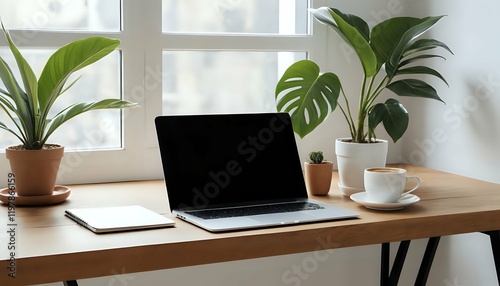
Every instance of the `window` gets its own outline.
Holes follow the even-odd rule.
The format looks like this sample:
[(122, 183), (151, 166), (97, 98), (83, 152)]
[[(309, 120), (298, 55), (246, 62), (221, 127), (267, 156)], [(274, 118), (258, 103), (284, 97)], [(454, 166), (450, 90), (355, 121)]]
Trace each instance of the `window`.
[[(308, 1), (227, 0), (214, 1), (198, 0), (162, 0), (162, 30), (166, 39), (163, 55), (164, 84), (162, 114), (197, 113), (248, 112), (275, 111), (274, 88), (280, 74), (280, 67), (306, 56), (305, 52), (297, 51), (279, 51), (270, 42), (285, 36), (306, 35), (308, 30), (307, 11)], [(182, 34), (200, 41), (188, 43), (183, 47), (170, 48), (168, 38)]]
[[(156, 0), (152, 1), (116, 0), (100, 0), (72, 1), (56, 0), (38, 1), (32, 0), (12, 1), (0, 0), (0, 16), (22, 50), (40, 69), (49, 54), (58, 47), (76, 39), (94, 35), (101, 35), (120, 39), (122, 43), (118, 50), (94, 65), (83, 69), (77, 84), (64, 97), (69, 100), (105, 97), (120, 97), (139, 103), (140, 107), (121, 111), (93, 111), (71, 120), (51, 137), (51, 142), (65, 145), (66, 153), (61, 164), (59, 184), (163, 178), (154, 125), (154, 117), (164, 114), (248, 112), (274, 111), (274, 87), (280, 76), (291, 63), (315, 52), (314, 41), (322, 40), (309, 34), (308, 0), (215, 0)], [(0, 170), (5, 175), (9, 169), (7, 159), (1, 159)], [(7, 132), (1, 132), (0, 140), (17, 143)], [(8, 52), (4, 40), (0, 50), (2, 57)], [(8, 144), (1, 141), (0, 149)]]
[(41, 1), (33, 0), (17, 0), (14, 2), (6, 0), (1, 0), (0, 7), (2, 21), (12, 29), (33, 30), (50, 30), (55, 31), (70, 30), (94, 31), (99, 32), (120, 31), (120, 0), (109, 0), (105, 1), (99, 0), (45, 0)]
[(307, 20), (308, 1), (302, 0), (295, 1), (291, 0), (270, 1), (266, 0), (219, 0), (215, 1), (197, 0), (162, 0), (162, 31), (168, 33), (197, 33), (220, 34), (268, 34), (291, 35), (303, 35), (307, 34), (308, 25)]
[(186, 114), (241, 112), (271, 112), (276, 110), (274, 96), (274, 87), (278, 80), (278, 63), (281, 58), (305, 57), (305, 53), (298, 52), (254, 51), (167, 51), (163, 53), (163, 69), (165, 73), (163, 89), (163, 97), (162, 114)]

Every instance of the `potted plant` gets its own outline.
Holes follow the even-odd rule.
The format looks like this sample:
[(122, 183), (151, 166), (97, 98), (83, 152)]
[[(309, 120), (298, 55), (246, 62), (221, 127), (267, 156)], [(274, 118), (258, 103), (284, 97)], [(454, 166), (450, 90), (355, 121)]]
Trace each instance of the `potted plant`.
[(11, 169), (15, 176), (15, 187), (18, 196), (50, 196), (54, 188), (60, 161), (64, 153), (64, 146), (46, 143), (50, 136), (59, 127), (72, 118), (87, 111), (101, 109), (118, 109), (136, 106), (136, 104), (128, 101), (117, 99), (105, 99), (93, 102), (76, 103), (66, 107), (50, 117), (54, 102), (69, 88), (74, 84), (76, 80), (66, 85), (68, 78), (75, 72), (99, 60), (115, 50), (120, 43), (120, 40), (101, 37), (91, 37), (70, 43), (60, 48), (51, 55), (38, 79), (31, 67), (12, 40), (10, 35), (2, 23), (2, 29), (11, 51), (15, 59), (20, 75), (20, 79), (16, 79), (11, 69), (4, 59), (0, 57), (0, 77), (6, 89), (0, 89), (0, 107), (12, 121), (11, 127), (0, 121), (0, 128), (19, 138), (21, 145), (6, 147), (6, 155), (11, 165)]
[(313, 151), (309, 153), (309, 159), (304, 163), (304, 167), (305, 181), (307, 189), (311, 195), (327, 195), (330, 189), (333, 169), (333, 162), (324, 160), (324, 156), (322, 151)]
[(388, 90), (400, 96), (425, 98), (443, 101), (432, 86), (421, 79), (412, 78), (416, 75), (428, 75), (436, 77), (447, 83), (444, 77), (434, 69), (423, 64), (421, 60), (444, 57), (429, 52), (437, 48), (442, 48), (452, 53), (448, 46), (438, 40), (420, 38), (423, 34), (434, 26), (443, 16), (419, 18), (409, 17), (397, 17), (386, 20), (376, 25), (370, 30), (367, 23), (358, 16), (343, 13), (335, 8), (322, 7), (310, 10), (315, 19), (333, 29), (348, 44), (353, 48), (363, 69), (356, 114), (344, 91), (339, 77), (331, 72), (321, 73), (317, 64), (310, 60), (302, 60), (294, 63), (286, 70), (276, 86), (275, 94), (277, 110), (291, 113), (294, 130), (300, 137), (304, 137), (322, 123), (328, 115), (338, 107), (341, 111), (349, 128), (350, 137), (336, 139), (336, 149), (341, 191), (347, 195), (363, 190), (363, 168), (375, 166), (385, 166), (387, 154), (387, 140), (376, 139), (375, 129), (381, 122), (394, 143), (403, 135), (407, 128), (409, 120), (408, 112), (400, 102), (393, 98), (377, 103), (377, 99), (384, 90)]

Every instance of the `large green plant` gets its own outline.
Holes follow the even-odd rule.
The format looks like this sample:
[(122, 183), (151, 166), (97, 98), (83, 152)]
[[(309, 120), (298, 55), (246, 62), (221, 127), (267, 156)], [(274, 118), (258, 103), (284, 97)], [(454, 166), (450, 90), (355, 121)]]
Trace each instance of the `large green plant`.
[(27, 150), (36, 150), (41, 149), (51, 134), (59, 127), (70, 119), (87, 111), (101, 109), (118, 109), (136, 106), (136, 104), (128, 101), (117, 99), (106, 99), (92, 102), (76, 103), (66, 107), (50, 119), (49, 114), (55, 101), (69, 88), (74, 84), (76, 80), (66, 86), (67, 79), (75, 72), (99, 60), (115, 50), (120, 43), (120, 40), (101, 37), (91, 37), (70, 43), (58, 49), (47, 61), (39, 78), (36, 77), (31, 67), (19, 51), (2, 22), (2, 29), (15, 59), (20, 73), (22, 86), (14, 76), (12, 70), (4, 60), (0, 57), (0, 77), (5, 86), (5, 90), (0, 88), (0, 106), (14, 123), (15, 128), (11, 129), (4, 123), (0, 121), (0, 127), (16, 136)]
[[(278, 110), (291, 113), (294, 130), (300, 137), (304, 137), (318, 126), (338, 106), (347, 121), (353, 142), (363, 143), (370, 142), (375, 138), (374, 130), (381, 122), (395, 143), (406, 131), (409, 120), (408, 112), (398, 100), (392, 98), (382, 103), (374, 103), (383, 90), (388, 89), (399, 96), (420, 97), (442, 101), (433, 87), (422, 80), (411, 77), (420, 74), (434, 76), (447, 83), (443, 76), (433, 68), (417, 63), (429, 58), (444, 57), (427, 52), (436, 48), (443, 48), (452, 53), (444, 43), (433, 39), (420, 39), (420, 36), (433, 27), (443, 16), (420, 18), (406, 17), (395, 17), (379, 23), (370, 30), (366, 22), (358, 16), (343, 13), (335, 8), (322, 7), (310, 10), (316, 20), (329, 26), (340, 35), (343, 40), (353, 48), (362, 66), (363, 73), (360, 90), (357, 118), (353, 115), (349, 101), (343, 90), (339, 77), (331, 72), (321, 73), (317, 64), (310, 60), (301, 60), (291, 65), (285, 72), (277, 84), (275, 96)], [(341, 93), (343, 98), (343, 105), (338, 101)]]

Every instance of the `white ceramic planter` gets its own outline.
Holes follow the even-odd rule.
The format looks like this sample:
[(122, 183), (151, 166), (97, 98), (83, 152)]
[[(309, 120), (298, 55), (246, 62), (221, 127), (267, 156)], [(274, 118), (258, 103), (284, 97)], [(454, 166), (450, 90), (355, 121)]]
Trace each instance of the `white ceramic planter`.
[(340, 138), (336, 140), (336, 146), (337, 164), (339, 175), (339, 189), (344, 195), (349, 196), (358, 192), (364, 191), (364, 169), (371, 167), (384, 167), (386, 164), (388, 149), (388, 140), (377, 139), (377, 143), (356, 143), (348, 142), (349, 138)]

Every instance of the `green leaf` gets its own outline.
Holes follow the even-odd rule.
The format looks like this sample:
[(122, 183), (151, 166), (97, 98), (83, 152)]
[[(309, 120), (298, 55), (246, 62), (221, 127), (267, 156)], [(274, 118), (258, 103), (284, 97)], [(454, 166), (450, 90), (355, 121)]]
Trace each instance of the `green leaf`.
[(402, 68), (401, 67), (417, 61), (419, 60), (433, 58), (440, 58), (445, 59), (444, 57), (439, 55), (426, 54), (424, 55), (420, 55), (410, 58), (404, 59), (406, 60), (401, 61), (398, 68)]
[[(377, 59), (368, 42), (369, 38), (368, 26), (365, 21), (358, 17), (353, 15), (345, 14), (336, 9), (323, 7), (319, 9), (311, 9), (313, 16), (319, 21), (332, 27), (355, 51), (362, 65), (364, 72), (367, 77), (370, 77), (376, 74), (378, 70)], [(325, 12), (325, 10), (329, 12), (330, 16)]]
[[(0, 95), (0, 108), (2, 108), (7, 116), (9, 117), (19, 131), (19, 135), (12, 130), (7, 127), (3, 122), (0, 122), (4, 127), (1, 128), (13, 134), (20, 139), (23, 144), (26, 142), (25, 136), (25, 132), (23, 132), (23, 126), (19, 119), (18, 118), (20, 118), (19, 112), (11, 102), (4, 96)], [(1, 94), (2, 93), (6, 92), (5, 91), (0, 89)], [(17, 116), (17, 118), (16, 118), (13, 116)]]
[[(8, 95), (12, 100), (15, 107), (14, 110), (20, 121), (20, 130), (24, 137), (30, 138), (30, 135), (33, 134), (33, 119), (30, 112), (28, 100), (27, 96), (21, 88), (14, 76), (10, 68), (6, 62), (0, 57), (0, 77), (5, 86), (8, 91)], [(6, 98), (5, 101), (9, 101)]]
[(439, 78), (448, 85), (448, 84), (444, 77), (438, 72), (436, 70), (429, 67), (423, 66), (414, 66), (404, 69), (399, 69), (396, 73), (396, 75), (411, 74), (426, 74), (435, 76)]
[(398, 101), (394, 99), (389, 99), (384, 103), (379, 103), (373, 106), (369, 113), (368, 121), (370, 129), (374, 130), (382, 121), (384, 126), (384, 127), (387, 132), (394, 142), (397, 142), (402, 136), (405, 132), (408, 126), (409, 122), (409, 116), (407, 111), (402, 104)]
[(330, 8), (326, 7), (320, 7), (322, 8), (315, 9), (311, 8), (309, 10), (314, 17), (317, 21), (330, 27), (347, 43), (349, 43), (349, 41), (346, 37), (340, 30), (337, 24), (333, 18), (330, 12)]
[(421, 80), (415, 79), (405, 79), (403, 80), (395, 81), (387, 86), (387, 88), (395, 93), (400, 96), (420, 97), (425, 98), (434, 99), (439, 101), (444, 102), (438, 95), (436, 91), (433, 87), (426, 83)]
[(24, 86), (25, 92), (27, 95), (27, 101), (29, 105), (30, 114), (33, 121), (35, 115), (38, 111), (38, 85), (36, 76), (28, 62), (24, 58), (15, 44), (12, 40), (9, 33), (5, 29), (2, 21), (1, 25), (5, 36), (9, 44), (10, 49), (16, 61)]
[(452, 54), (454, 53), (451, 50), (447, 45), (440, 41), (433, 39), (419, 39), (414, 42), (410, 45), (408, 46), (403, 56), (404, 57), (414, 53), (432, 49), (439, 47), (443, 48)]
[(10, 130), (4, 123), (0, 121), (0, 128), (7, 130)]
[(11, 69), (9, 65), (0, 57), (0, 77), (5, 86), (5, 87), (8, 90), (6, 91), (2, 89), (2, 93), (6, 96), (10, 98), (14, 101), (17, 106), (18, 104), (20, 109), (25, 109), (28, 113), (27, 105), (27, 96), (24, 92), (14, 76), (14, 74)]
[(343, 13), (339, 10), (334, 8), (330, 8), (333, 12), (342, 18), (346, 23), (355, 28), (360, 35), (367, 41), (365, 42), (369, 42), (370, 38), (370, 32), (368, 24), (361, 18), (355, 15)]
[(443, 16), (439, 16), (435, 17), (429, 17), (421, 19), (422, 22), (414, 26), (407, 30), (401, 38), (397, 45), (392, 52), (385, 66), (386, 74), (391, 78), (393, 77), (398, 67), (400, 61), (407, 49), (415, 39), (427, 31), (435, 25)]
[(275, 95), (278, 111), (291, 113), (292, 123), (295, 132), (302, 138), (315, 129), (329, 114), (335, 110), (341, 87), (341, 83), (336, 75), (332, 73), (321, 74), (318, 66), (313, 62), (309, 60), (302, 60), (291, 65), (285, 72), (276, 87)]
[(92, 110), (105, 109), (119, 109), (132, 107), (136, 107), (138, 105), (136, 103), (132, 103), (128, 101), (117, 99), (106, 99), (95, 102), (81, 103), (72, 105), (68, 107), (56, 115), (50, 122), (48, 126), (47, 131), (42, 140), (42, 144), (44, 144), (48, 137), (59, 127), (64, 123), (74, 117), (81, 114)]
[(381, 65), (387, 62), (403, 36), (408, 30), (422, 22), (422, 20), (414, 17), (396, 17), (384, 21), (374, 26), (371, 32), (371, 43), (370, 43), (380, 65)]
[(110, 39), (102, 37), (90, 37), (85, 39), (75, 41), (60, 48), (49, 58), (40, 76), (38, 85), (39, 93), (40, 108), (42, 111), (42, 118), (46, 118), (52, 105), (61, 93), (68, 78), (75, 72), (99, 60), (114, 51), (121, 42), (116, 39)]
[(17, 137), (20, 141), (24, 143), (23, 137), (22, 139), (14, 130), (13, 130), (7, 127), (4, 123), (0, 121), (0, 129), (6, 130), (8, 132), (12, 134)]
[[(3, 108), (4, 106), (4, 111), (5, 109), (7, 113), (7, 109), (13, 112), (19, 116), (18, 111), (9, 99), (2, 95), (0, 95), (0, 103)], [(0, 89), (1, 90), (0, 93), (3, 93), (4, 91)]]

